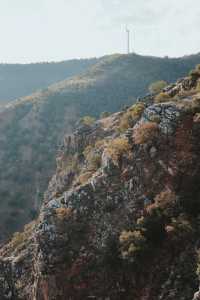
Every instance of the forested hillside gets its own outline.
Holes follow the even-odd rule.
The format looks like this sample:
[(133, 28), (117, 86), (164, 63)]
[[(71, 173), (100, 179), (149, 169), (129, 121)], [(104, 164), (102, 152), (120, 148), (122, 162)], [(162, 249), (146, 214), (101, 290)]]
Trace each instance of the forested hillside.
[(99, 60), (94, 58), (95, 59), (88, 59), (72, 60), (60, 62), (43, 63), (25, 64), (0, 64), (0, 104), (4, 104), (17, 98), (25, 96), (30, 94), (36, 91), (36, 90), (43, 89), (52, 84), (72, 76), (79, 74), (84, 71), (89, 67), (97, 62)]
[[(71, 133), (76, 122), (82, 117), (89, 115), (97, 118), (103, 111), (114, 112), (122, 108), (126, 105), (133, 104), (138, 96), (147, 94), (149, 84), (160, 79), (170, 82), (188, 73), (200, 60), (200, 55), (196, 55), (177, 59), (147, 57), (131, 54), (129, 55), (115, 55), (103, 57), (84, 74), (55, 84), (40, 92), (16, 101), (8, 108), (0, 114), (0, 140), (1, 144), (0, 155), (0, 178), (1, 182), (0, 189), (0, 238), (5, 238), (11, 233), (19, 229), (36, 215), (40, 207), (44, 192), (47, 187), (48, 182), (55, 169), (55, 157), (61, 140), (66, 133)], [(81, 123), (93, 123), (93, 118), (85, 118)]]

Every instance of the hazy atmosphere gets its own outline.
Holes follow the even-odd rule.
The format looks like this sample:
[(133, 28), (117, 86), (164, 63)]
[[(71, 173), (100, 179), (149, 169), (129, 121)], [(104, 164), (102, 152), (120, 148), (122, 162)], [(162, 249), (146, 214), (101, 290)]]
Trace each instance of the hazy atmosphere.
[(200, 18), (200, 4), (199, 0), (193, 0), (191, 6), (191, 1), (187, 0), (178, 1), (170, 0), (85, 0), (0, 0), (0, 31), (1, 37), (0, 62), (6, 62), (10, 63), (17, 62), (25, 63), (29, 62), (66, 60), (72, 58), (101, 56), (105, 54), (116, 53), (122, 53), (126, 51), (126, 42), (125, 27), (128, 26), (131, 31), (131, 49), (139, 54), (161, 56), (182, 56), (188, 54), (199, 52), (200, 39), (199, 32)]
[(0, 32), (1, 36), (0, 55), (0, 300), (184, 300), (200, 300), (200, 34), (200, 0), (0, 0)]

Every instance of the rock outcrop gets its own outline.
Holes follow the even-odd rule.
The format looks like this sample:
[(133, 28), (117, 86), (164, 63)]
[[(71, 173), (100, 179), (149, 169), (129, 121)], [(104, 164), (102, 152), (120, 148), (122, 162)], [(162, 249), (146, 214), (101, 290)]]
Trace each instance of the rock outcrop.
[[(126, 110), (99, 121), (92, 125), (80, 125), (74, 134), (66, 136), (57, 158), (57, 171), (50, 182), (38, 220), (26, 226), (24, 232), (16, 234), (10, 242), (0, 250), (0, 299), (33, 300), (131, 299), (140, 300), (187, 300), (198, 299), (198, 280), (196, 273), (198, 256), (200, 225), (200, 157), (200, 94), (198, 90), (198, 77), (191, 77), (182, 80), (163, 91), (171, 97), (168, 102), (154, 103), (152, 99), (139, 102)], [(128, 123), (126, 129), (125, 119)]]

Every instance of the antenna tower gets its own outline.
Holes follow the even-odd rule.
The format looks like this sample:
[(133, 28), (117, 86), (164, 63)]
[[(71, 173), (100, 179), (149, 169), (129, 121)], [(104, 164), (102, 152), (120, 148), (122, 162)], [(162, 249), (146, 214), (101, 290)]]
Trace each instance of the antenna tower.
[(127, 54), (130, 54), (130, 31), (126, 26), (127, 40)]

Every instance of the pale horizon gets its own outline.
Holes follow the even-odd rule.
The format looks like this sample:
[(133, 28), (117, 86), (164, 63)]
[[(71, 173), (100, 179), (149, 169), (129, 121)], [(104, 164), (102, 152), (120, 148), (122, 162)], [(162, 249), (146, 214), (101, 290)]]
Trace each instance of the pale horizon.
[(181, 57), (187, 55), (195, 54), (200, 52), (200, 38), (198, 32), (200, 21), (199, 17), (200, 13), (200, 1), (194, 0), (192, 4), (190, 0), (182, 0), (181, 4), (172, 0), (157, 0), (141, 1), (124, 0), (123, 2), (119, 0), (50, 0), (19, 0), (15, 2), (12, 0), (0, 0), (0, 32), (1, 36), (0, 59), (0, 63), (27, 63), (56, 62), (76, 59), (100, 57), (116, 53), (122, 54), (126, 53), (126, 34), (125, 29), (127, 25), (131, 32), (131, 51), (140, 55), (162, 57), (166, 56), (173, 57)]

